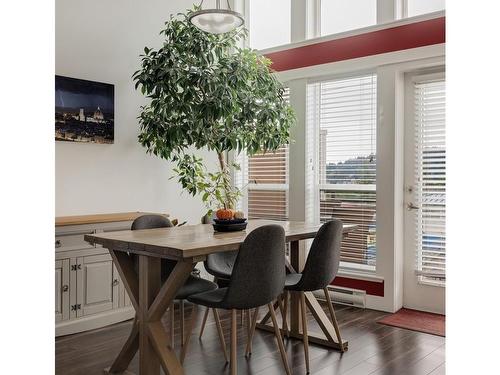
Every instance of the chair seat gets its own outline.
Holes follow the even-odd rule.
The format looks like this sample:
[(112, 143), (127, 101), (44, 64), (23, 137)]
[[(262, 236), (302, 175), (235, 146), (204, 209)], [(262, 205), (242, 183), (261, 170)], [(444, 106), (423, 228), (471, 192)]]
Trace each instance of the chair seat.
[(217, 284), (205, 279), (193, 276), (189, 276), (189, 277), (183, 286), (179, 290), (176, 295), (175, 299), (182, 300), (186, 299), (190, 296), (194, 294), (212, 291), (218, 288)]
[(291, 273), (286, 275), (284, 289), (288, 290), (297, 291), (301, 289), (298, 287), (298, 283), (299, 283), (302, 277), (302, 273)]
[(226, 294), (228, 288), (220, 288), (218, 289), (209, 291), (192, 295), (187, 298), (189, 302), (204, 306), (211, 308), (227, 308), (222, 303)]

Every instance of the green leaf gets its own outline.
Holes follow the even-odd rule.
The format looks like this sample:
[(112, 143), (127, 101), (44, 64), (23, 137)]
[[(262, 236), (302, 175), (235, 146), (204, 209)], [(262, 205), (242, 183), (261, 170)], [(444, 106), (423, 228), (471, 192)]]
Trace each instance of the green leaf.
[[(223, 154), (228, 150), (245, 151), (250, 154), (262, 151), (274, 151), (289, 140), (290, 130), (296, 120), (292, 109), (283, 97), (284, 88), (270, 69), (271, 61), (252, 50), (238, 47), (238, 42), (248, 34), (243, 28), (219, 36), (202, 32), (186, 20), (192, 11), (171, 17), (160, 32), (164, 41), (159, 49), (144, 48), (139, 68), (132, 76), (135, 86), (147, 99), (147, 104), (141, 108), (138, 118), (140, 130), (138, 140), (147, 152), (176, 163), (174, 173), (182, 187), (192, 195), (200, 195), (206, 205), (232, 206), (242, 193), (232, 186), (227, 169), (208, 173), (201, 158), (187, 154), (188, 149), (205, 149)], [(240, 167), (229, 163), (236, 171)]]

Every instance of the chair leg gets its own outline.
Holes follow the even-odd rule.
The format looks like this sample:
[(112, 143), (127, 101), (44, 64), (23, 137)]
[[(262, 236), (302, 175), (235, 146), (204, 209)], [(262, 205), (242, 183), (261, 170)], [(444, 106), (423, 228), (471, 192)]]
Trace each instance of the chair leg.
[(198, 310), (198, 306), (194, 304), (193, 305), (191, 315), (188, 325), (186, 333), (186, 337), (185, 341), (181, 350), (180, 360), (181, 364), (183, 364), (187, 351), (189, 343), (195, 323)]
[(338, 341), (342, 348), (341, 351), (344, 352), (344, 349), (342, 345), (342, 341), (340, 331), (332, 303), (330, 297), (327, 286), (324, 289), (325, 297), (331, 317), (332, 321), (332, 326), (333, 324), (337, 337)]
[(184, 323), (185, 314), (184, 313), (184, 300), (181, 300), (180, 303), (180, 326), (181, 342), (181, 346), (183, 345), (185, 340)]
[(288, 308), (288, 291), (284, 291), (283, 296), (283, 325), (282, 323), (283, 334), (289, 337), (289, 333), (287, 320)]
[[(200, 331), (199, 338), (200, 339), (201, 339), (204, 332), (204, 331), (209, 313), (210, 308), (207, 307), (204, 315)], [(216, 277), (214, 277), (213, 282), (217, 284), (218, 278)]]
[(246, 326), (247, 336), (249, 336), (251, 328), (251, 315), (252, 317), (251, 310), (249, 309), (247, 310), (246, 311)]
[(283, 303), (282, 296), (280, 296), (277, 298), (278, 306), (279, 310), (282, 317), (283, 320), (284, 314), (284, 308)]
[(304, 350), (306, 366), (306, 373), (308, 374), (310, 373), (309, 362), (309, 345), (308, 341), (307, 322), (306, 307), (305, 298), (305, 294), (302, 292), (300, 292), (301, 317), (302, 319), (302, 334), (303, 338)]
[(237, 373), (237, 325), (236, 321), (237, 317), (237, 310), (233, 309), (231, 311), (231, 346), (230, 353), (231, 357), (230, 364), (230, 374), (232, 375), (236, 375)]
[(280, 332), (273, 306), (270, 302), (268, 305), (269, 313), (270, 313), (274, 329), (275, 334), (275, 338), (276, 338), (282, 359), (284, 367), (287, 375), (291, 375), (291, 372), (289, 367), (287, 358), (282, 338)]
[(252, 343), (257, 321), (259, 311), (259, 307), (258, 306), (255, 310), (252, 320), (249, 333), (248, 335), (248, 339), (245, 353), (245, 357), (251, 355), (252, 351)]
[(215, 323), (216, 321), (216, 326), (221, 346), (226, 363), (229, 362), (228, 357), (224, 336), (222, 328), (220, 321), (219, 315), (216, 309), (214, 309), (216, 308), (212, 309), (214, 317)]
[(174, 316), (175, 312), (174, 303), (173, 300), (169, 308), (169, 318), (170, 344), (171, 348), (174, 349), (175, 339), (174, 341), (175, 331), (175, 321)]
[(207, 307), (205, 311), (201, 327), (199, 335), (199, 339), (201, 339), (204, 331), (207, 320), (209, 314), (210, 308)]

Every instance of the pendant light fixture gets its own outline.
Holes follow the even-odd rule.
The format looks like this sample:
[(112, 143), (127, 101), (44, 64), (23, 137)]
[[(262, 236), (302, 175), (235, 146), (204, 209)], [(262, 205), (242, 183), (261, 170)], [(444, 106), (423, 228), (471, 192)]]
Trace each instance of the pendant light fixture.
[(245, 22), (241, 14), (232, 10), (229, 5), (229, 1), (227, 0), (227, 9), (221, 9), (220, 0), (216, 0), (216, 9), (201, 9), (203, 4), (203, 0), (200, 5), (200, 10), (193, 12), (189, 17), (189, 21), (198, 28), (206, 32), (214, 34), (222, 34), (233, 30), (240, 26)]

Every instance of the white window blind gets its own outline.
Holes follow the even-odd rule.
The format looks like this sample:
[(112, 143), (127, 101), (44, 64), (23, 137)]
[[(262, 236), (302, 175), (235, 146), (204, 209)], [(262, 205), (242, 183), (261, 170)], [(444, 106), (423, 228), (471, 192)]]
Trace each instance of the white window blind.
[(435, 81), (419, 82), (414, 83), (415, 111), (415, 175), (415, 193), (417, 210), (416, 231), (416, 271), (422, 278), (444, 280), (445, 276), (446, 237), (445, 227), (446, 205), (446, 168), (445, 135), (445, 81), (440, 79)]
[(288, 216), (287, 210), (288, 206), (287, 202), (288, 190), (288, 147), (287, 145), (272, 153), (258, 154), (248, 158), (248, 176), (249, 180), (248, 189), (248, 218), (266, 218), (280, 220), (286, 220)]
[[(288, 216), (288, 161), (289, 149), (288, 145), (284, 145), (274, 152), (260, 153), (249, 157), (241, 155), (237, 161), (241, 167), (241, 171), (237, 176), (237, 183), (242, 187), (246, 185), (246, 195), (241, 207), (247, 214), (248, 218), (253, 219), (261, 218), (277, 220), (287, 220)], [(284, 94), (285, 101), (289, 101), (289, 89), (286, 88)]]
[(313, 133), (317, 143), (315, 159), (316, 198), (316, 217), (322, 222), (337, 217), (347, 224), (357, 224), (358, 228), (343, 239), (341, 251), (341, 261), (346, 266), (353, 266), (370, 269), (374, 269), (376, 261), (376, 106), (377, 78), (374, 73), (360, 76), (313, 83), (308, 86), (308, 121), (314, 129)]

